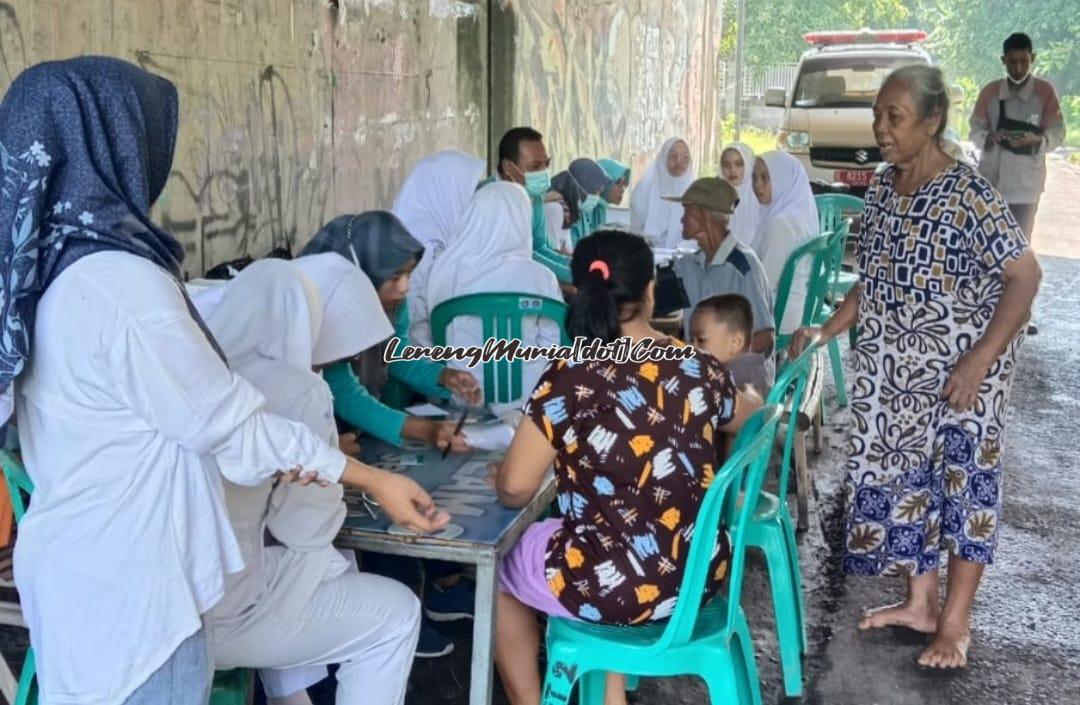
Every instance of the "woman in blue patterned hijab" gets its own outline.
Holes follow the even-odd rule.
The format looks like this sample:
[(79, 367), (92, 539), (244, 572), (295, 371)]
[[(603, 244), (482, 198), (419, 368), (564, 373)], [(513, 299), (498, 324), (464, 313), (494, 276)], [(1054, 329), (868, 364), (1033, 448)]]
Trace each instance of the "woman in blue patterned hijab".
[[(103, 250), (123, 250), (150, 260), (179, 279), (183, 248), (177, 240), (150, 221), (149, 208), (162, 192), (171, 168), (177, 132), (178, 98), (173, 84), (124, 61), (102, 57), (83, 57), (64, 61), (43, 63), (26, 70), (12, 83), (0, 106), (0, 292), (0, 391), (8, 391), (28, 359), (37, 301), (62, 270), (82, 257)], [(13, 409), (0, 406), (0, 422), (6, 421)]]
[[(181, 244), (150, 221), (149, 209), (169, 178), (177, 130), (177, 92), (169, 82), (114, 58), (80, 58), (38, 65), (18, 76), (0, 105), (0, 390), (10, 391), (17, 376), (20, 439), (26, 468), (35, 485), (33, 502), (20, 524), (14, 571), (37, 662), (41, 702), (203, 705), (209, 701), (211, 671), (201, 619), (222, 598), (225, 576), (244, 566), (222, 497), (222, 478), (247, 488), (271, 483), (284, 467), (319, 483), (347, 482), (368, 493), (390, 514), (405, 506), (422, 533), (440, 529), (447, 521), (419, 485), (351, 460), (304, 425), (264, 412), (264, 398), (245, 380), (231, 373), (211, 348), (180, 282)], [(371, 623), (354, 627), (352, 634), (377, 634), (388, 650), (407, 653), (415, 643), (420, 613), (408, 588), (391, 588), (403, 610), (383, 612)], [(408, 668), (385, 678), (385, 662), (375, 657), (382, 682), (403, 692)], [(343, 613), (328, 608), (303, 623), (339, 623)], [(358, 599), (371, 590), (362, 586), (334, 588), (338, 606), (345, 592)], [(414, 614), (397, 638), (388, 623)], [(372, 672), (353, 675), (353, 682), (374, 682)], [(407, 526), (413, 519), (403, 515), (392, 520)]]

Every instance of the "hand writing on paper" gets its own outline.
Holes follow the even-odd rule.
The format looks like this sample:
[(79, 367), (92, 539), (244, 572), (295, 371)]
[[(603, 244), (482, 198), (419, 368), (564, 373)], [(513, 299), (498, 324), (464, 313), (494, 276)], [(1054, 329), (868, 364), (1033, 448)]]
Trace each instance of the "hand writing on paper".
[(464, 435), (459, 434), (455, 434), (456, 422), (433, 422), (433, 435), (431, 441), (438, 449), (445, 450), (448, 446), (451, 452), (468, 452), (470, 448), (465, 439)]

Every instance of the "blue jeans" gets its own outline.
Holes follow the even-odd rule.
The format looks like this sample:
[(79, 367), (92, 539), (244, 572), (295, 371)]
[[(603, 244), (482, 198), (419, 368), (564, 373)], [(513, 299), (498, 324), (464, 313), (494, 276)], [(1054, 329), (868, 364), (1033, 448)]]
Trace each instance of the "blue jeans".
[(201, 629), (179, 645), (170, 658), (125, 700), (124, 705), (205, 705), (209, 702), (212, 675), (205, 632)]

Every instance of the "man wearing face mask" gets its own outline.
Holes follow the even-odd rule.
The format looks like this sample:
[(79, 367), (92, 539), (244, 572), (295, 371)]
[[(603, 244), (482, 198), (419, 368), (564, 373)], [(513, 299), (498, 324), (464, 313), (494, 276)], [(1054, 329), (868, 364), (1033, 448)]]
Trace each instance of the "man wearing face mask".
[(1056, 90), (1048, 81), (1032, 76), (1036, 56), (1030, 36), (1015, 32), (1005, 40), (1001, 60), (1006, 70), (1006, 78), (991, 82), (982, 89), (970, 119), (970, 138), (982, 151), (978, 168), (994, 185), (1004, 197), (1017, 221), (1030, 241), (1034, 222), (1046, 176), (1045, 155), (1062, 144), (1065, 136), (1065, 127)]
[(547, 221), (544, 210), (544, 203), (551, 189), (550, 160), (541, 134), (530, 127), (511, 128), (502, 138), (499, 145), (498, 179), (515, 182), (525, 188), (532, 203), (533, 258), (553, 271), (561, 285), (568, 286), (572, 280), (570, 269), (570, 258), (553, 249), (548, 242)]

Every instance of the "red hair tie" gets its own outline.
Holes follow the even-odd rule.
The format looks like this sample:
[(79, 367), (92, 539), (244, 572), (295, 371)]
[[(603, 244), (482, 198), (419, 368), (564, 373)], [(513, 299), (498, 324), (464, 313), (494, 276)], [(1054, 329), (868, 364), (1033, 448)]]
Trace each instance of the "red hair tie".
[(591, 263), (588, 270), (590, 273), (594, 271), (600, 271), (603, 281), (608, 281), (610, 278), (610, 270), (608, 264), (601, 260), (597, 259)]

